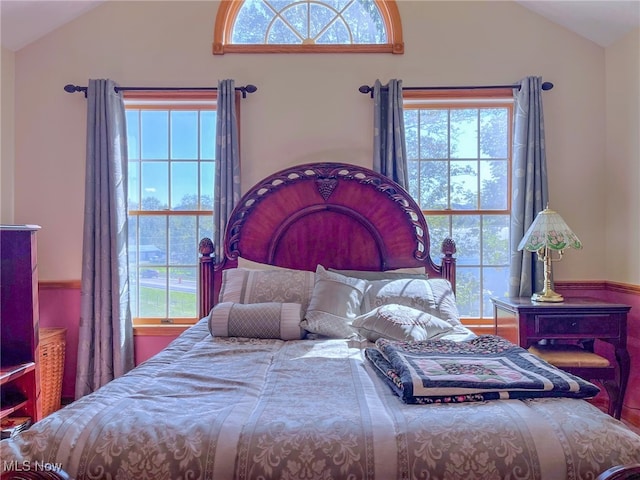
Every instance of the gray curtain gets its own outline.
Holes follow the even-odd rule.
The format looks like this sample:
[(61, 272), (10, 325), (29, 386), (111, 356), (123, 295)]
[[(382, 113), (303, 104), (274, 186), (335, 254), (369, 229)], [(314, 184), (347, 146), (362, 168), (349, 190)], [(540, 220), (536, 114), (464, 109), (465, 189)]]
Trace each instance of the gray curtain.
[(78, 355), (75, 394), (79, 398), (96, 390), (103, 385), (129, 371), (134, 365), (132, 322), (129, 301), (127, 242), (127, 152), (125, 112), (122, 95), (114, 91), (115, 83), (110, 80), (89, 80), (87, 92), (87, 132), (84, 221), (81, 291), (81, 304)]
[(236, 114), (235, 91), (234, 80), (227, 79), (219, 82), (218, 87), (217, 108), (216, 157), (214, 192), (214, 232), (215, 254), (216, 261), (220, 261), (223, 256), (225, 227), (233, 209), (240, 199), (240, 165), (238, 132)]
[(378, 79), (375, 82), (373, 90), (374, 106), (374, 137), (373, 170), (389, 177), (408, 190), (408, 171), (405, 138), (403, 109), (402, 86), (402, 81), (393, 79), (383, 87)]
[(537, 214), (546, 207), (549, 198), (546, 162), (542, 100), (541, 77), (527, 77), (521, 81), (520, 90), (515, 90), (513, 155), (511, 234), (511, 263), (509, 283), (509, 296), (531, 296), (534, 292), (542, 290), (544, 284), (542, 263), (537, 260), (537, 254), (517, 250), (518, 245), (528, 228), (533, 222)]

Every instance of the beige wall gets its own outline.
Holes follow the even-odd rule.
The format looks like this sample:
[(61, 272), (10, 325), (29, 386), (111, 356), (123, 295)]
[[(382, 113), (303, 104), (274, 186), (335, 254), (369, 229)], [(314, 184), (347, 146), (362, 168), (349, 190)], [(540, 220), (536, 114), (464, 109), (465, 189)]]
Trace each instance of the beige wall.
[(346, 161), (370, 167), (372, 151), (372, 100), (356, 90), (361, 85), (400, 77), (406, 86), (509, 84), (529, 75), (539, 75), (556, 86), (544, 94), (547, 154), (552, 207), (559, 211), (583, 241), (584, 251), (568, 253), (556, 269), (556, 280), (601, 280), (605, 275), (605, 235), (601, 227), (606, 220), (605, 50), (512, 2), (399, 2), (406, 46), (404, 55), (350, 54), (211, 55), (211, 46), (217, 3), (194, 1), (108, 2), (16, 53), (16, 156), (15, 221), (43, 225), (39, 237), (40, 277), (44, 280), (63, 280), (80, 278), (85, 142), (85, 98), (80, 94), (69, 95), (62, 90), (66, 83), (86, 84), (88, 78), (109, 78), (128, 86), (192, 86), (215, 85), (219, 79), (234, 78), (237, 85), (252, 83), (260, 90), (242, 101), (242, 182), (245, 189), (264, 176), (285, 167), (309, 161)]
[(606, 275), (608, 280), (636, 284), (640, 284), (640, 28), (636, 30), (606, 49), (606, 177), (607, 193), (605, 197), (606, 213), (605, 227), (607, 232), (605, 245), (607, 265)]
[(14, 220), (14, 166), (15, 156), (14, 101), (15, 53), (2, 47), (0, 55), (1, 65), (0, 90), (0, 206), (0, 224), (12, 224)]

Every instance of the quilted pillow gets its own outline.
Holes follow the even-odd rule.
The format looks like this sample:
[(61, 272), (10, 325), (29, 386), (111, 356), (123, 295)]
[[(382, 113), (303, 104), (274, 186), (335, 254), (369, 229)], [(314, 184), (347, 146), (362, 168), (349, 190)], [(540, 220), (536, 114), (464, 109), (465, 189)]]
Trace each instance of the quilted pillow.
[(300, 327), (301, 313), (301, 305), (296, 303), (281, 303), (273, 302), (265, 303), (243, 304), (231, 302), (225, 302), (216, 305), (209, 314), (209, 331), (214, 336), (260, 338), (272, 338), (286, 340), (301, 339), (304, 332)]
[(367, 282), (363, 280), (345, 276), (338, 273), (327, 271), (322, 265), (318, 265), (316, 272), (316, 278), (312, 296), (304, 320), (301, 325), (309, 332), (336, 338), (348, 338), (357, 334), (350, 324), (360, 313), (360, 308)]
[(408, 278), (395, 280), (380, 280), (368, 282), (366, 293), (363, 300), (362, 311), (369, 312), (377, 307), (384, 305), (394, 304), (407, 306), (430, 314), (448, 322), (452, 325), (461, 325), (459, 314), (453, 290), (449, 281), (444, 279), (421, 279)]
[(412, 341), (427, 340), (452, 331), (454, 327), (446, 321), (425, 312), (406, 306), (394, 304), (389, 304), (378, 307), (356, 318), (352, 325), (367, 339), (374, 342), (380, 338), (404, 341)]
[(298, 303), (302, 305), (302, 313), (306, 311), (313, 292), (315, 277), (315, 272), (279, 268), (267, 270), (257, 270), (241, 268), (223, 270), (222, 283), (219, 299), (219, 303), (233, 302), (243, 304), (266, 303), (272, 302), (283, 303)]

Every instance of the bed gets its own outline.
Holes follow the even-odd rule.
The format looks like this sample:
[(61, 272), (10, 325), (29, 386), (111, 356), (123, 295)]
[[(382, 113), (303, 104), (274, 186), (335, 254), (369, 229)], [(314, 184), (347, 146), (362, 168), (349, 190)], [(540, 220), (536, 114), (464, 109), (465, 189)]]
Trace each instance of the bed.
[[(211, 239), (200, 241), (200, 321), (177, 338), (167, 348), (122, 377), (40, 421), (30, 429), (0, 443), (1, 468), (18, 470), (22, 478), (37, 478), (36, 466), (47, 466), (46, 478), (104, 479), (381, 479), (582, 479), (621, 478), (640, 464), (640, 436), (583, 399), (568, 396), (592, 395), (591, 384), (548, 370), (572, 388), (522, 387), (509, 390), (458, 390), (459, 384), (420, 389), (424, 382), (410, 390), (400, 362), (421, 366), (422, 372), (438, 358), (450, 355), (473, 355), (475, 370), (486, 359), (496, 363), (515, 347), (492, 336), (477, 336), (458, 323), (455, 301), (455, 242), (444, 240), (441, 259), (431, 259), (428, 227), (416, 203), (399, 185), (368, 169), (349, 164), (315, 163), (284, 169), (259, 182), (245, 194), (229, 219), (222, 258), (214, 258)], [(538, 375), (548, 367), (538, 363), (529, 368)]]

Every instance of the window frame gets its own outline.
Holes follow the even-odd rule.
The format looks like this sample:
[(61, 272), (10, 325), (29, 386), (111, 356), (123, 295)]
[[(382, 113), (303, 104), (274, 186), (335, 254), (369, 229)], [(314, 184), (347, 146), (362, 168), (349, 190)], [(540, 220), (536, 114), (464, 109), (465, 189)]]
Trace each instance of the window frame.
[[(512, 88), (488, 87), (489, 88), (431, 89), (403, 90), (403, 110), (426, 108), (435, 106), (445, 109), (503, 107), (509, 110), (509, 121), (507, 127), (507, 202), (506, 209), (496, 210), (477, 209), (469, 210), (455, 210), (451, 209), (433, 210), (428, 209), (422, 210), (425, 217), (432, 216), (460, 216), (507, 215), (511, 218), (512, 210), (512, 182), (513, 160), (512, 154), (514, 105)], [(465, 317), (460, 320), (468, 327), (490, 328), (494, 326), (494, 317), (483, 317), (482, 300), (480, 307), (480, 317)], [(483, 267), (482, 257), (480, 259), (479, 268)], [(480, 292), (481, 299), (484, 293)]]
[[(212, 110), (212, 101), (216, 112), (218, 96), (216, 89), (195, 91), (175, 89), (177, 90), (143, 91), (124, 91), (125, 109), (148, 110)], [(200, 290), (200, 277), (198, 273), (199, 260), (192, 266), (196, 268), (195, 317), (169, 317), (167, 308), (167, 317), (140, 317), (131, 315), (135, 334), (141, 334), (166, 335), (172, 335), (196, 323), (199, 319), (198, 313)], [(188, 210), (133, 210), (127, 207), (127, 218), (133, 214), (139, 219), (141, 217), (166, 216), (169, 225), (169, 217), (214, 215), (214, 209)], [(236, 119), (239, 128), (240, 122), (240, 92), (235, 91)], [(214, 154), (214, 174), (217, 160)], [(194, 249), (197, 249), (199, 238), (194, 245)], [(173, 102), (177, 103), (170, 108), (167, 106)], [(187, 102), (182, 105), (178, 105), (181, 102)], [(213, 137), (214, 141), (216, 135), (214, 131)], [(171, 288), (167, 284), (166, 288)], [(169, 292), (165, 289), (165, 293)]]
[(232, 44), (231, 40), (234, 26), (239, 12), (244, 4), (244, 0), (221, 0), (218, 9), (215, 22), (212, 49), (213, 55), (222, 55), (226, 53), (381, 53), (404, 54), (404, 45), (401, 20), (396, 0), (373, 0), (378, 8), (385, 25), (388, 42), (383, 44), (331, 44), (297, 44), (293, 45), (285, 44)]

